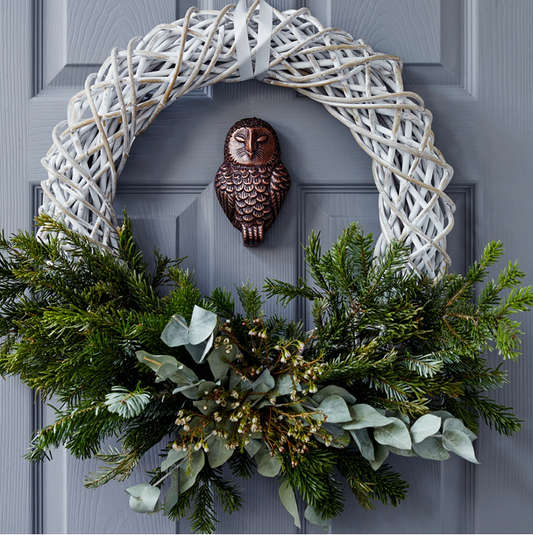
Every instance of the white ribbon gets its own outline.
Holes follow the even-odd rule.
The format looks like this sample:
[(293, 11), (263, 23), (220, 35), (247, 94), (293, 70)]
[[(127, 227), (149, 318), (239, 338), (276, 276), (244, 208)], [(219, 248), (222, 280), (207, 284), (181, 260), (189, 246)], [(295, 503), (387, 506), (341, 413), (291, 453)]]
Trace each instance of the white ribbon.
[(255, 60), (255, 74), (252, 65), (251, 53), (248, 36), (247, 17), (248, 12), (247, 7), (247, 0), (239, 0), (234, 12), (235, 43), (240, 76), (242, 81), (248, 80), (254, 78), (261, 80), (265, 77), (268, 71), (270, 60), (270, 44), (273, 21), (272, 23), (273, 8), (264, 0), (260, 0), (259, 9), (259, 16), (258, 33)]

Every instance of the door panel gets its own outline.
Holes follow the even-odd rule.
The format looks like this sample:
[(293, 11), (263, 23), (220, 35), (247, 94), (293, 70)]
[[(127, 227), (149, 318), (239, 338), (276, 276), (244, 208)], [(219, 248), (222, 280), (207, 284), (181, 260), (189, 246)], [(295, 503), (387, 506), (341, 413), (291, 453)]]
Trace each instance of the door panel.
[[(230, 289), (247, 278), (260, 287), (265, 276), (294, 282), (305, 273), (301, 246), (311, 231), (321, 231), (324, 247), (332, 243), (349, 221), (360, 220), (366, 232), (377, 234), (377, 194), (372, 184), (371, 161), (356, 145), (348, 130), (319, 105), (289, 90), (251, 81), (239, 84), (222, 84), (188, 95), (160, 114), (159, 118), (137, 142), (121, 179), (115, 206), (119, 212), (125, 204), (133, 221), (136, 234), (148, 257), (154, 244), (171, 257), (187, 256), (183, 266), (196, 270), (199, 288), (206, 294), (218, 285)], [(435, 117), (436, 144), (457, 173), (447, 191), (456, 203), (455, 226), (447, 242), (455, 270), (462, 271), (489, 238), (504, 238), (511, 258), (522, 257), (529, 227), (529, 191), (530, 105), (531, 67), (528, 58), (533, 9), (529, 0), (502, 2), (492, 0), (270, 0), (278, 10), (307, 6), (324, 24), (339, 27), (364, 40), (376, 50), (398, 55), (404, 60), (404, 85), (420, 94)], [(156, 24), (180, 18), (194, 2), (200, 8), (221, 9), (227, 0), (100, 0), (89, 3), (79, 0), (4, 0), (3, 34), (17, 52), (5, 62), (10, 73), (0, 86), (4, 100), (13, 103), (13, 109), (4, 113), (6, 128), (2, 135), (2, 227), (11, 230), (25, 226), (29, 214), (21, 209), (28, 194), (28, 180), (36, 182), (46, 177), (39, 162), (50, 146), (52, 128), (65, 117), (66, 103), (115, 46), (125, 47), (130, 38), (147, 33)], [(530, 468), (522, 464), (531, 442), (531, 425), (518, 438), (499, 438), (482, 431), (480, 453), (484, 466), (472, 468), (458, 458), (441, 464), (414, 459), (393, 458), (394, 465), (412, 485), (409, 498), (399, 508), (379, 507), (377, 512), (365, 512), (349, 498), (346, 513), (332, 524), (332, 532), (414, 532), (525, 531), (533, 522), (525, 497), (531, 496)], [(83, 488), (84, 474), (98, 467), (97, 461), (77, 462), (59, 449), (51, 462), (33, 473), (21, 457), (40, 408), (31, 409), (31, 393), (12, 380), (0, 385), (0, 421), (14, 441), (2, 435), (9, 485), (2, 484), (0, 531), (29, 532), (32, 524), (45, 532), (188, 532), (187, 521), (175, 525), (160, 516), (143, 516), (130, 512), (123, 489), (145, 478), (143, 471), (157, 462), (155, 451), (129, 482), (111, 484), (93, 492)], [(260, 249), (244, 249), (239, 233), (230, 225), (217, 202), (212, 182), (221, 161), (224, 136), (235, 120), (256, 115), (270, 122), (278, 132), (284, 161), (294, 182), (280, 215)], [(292, 520), (280, 504), (275, 481), (255, 478), (245, 483), (247, 508), (231, 518), (221, 514), (219, 532), (295, 532)], [(519, 406), (519, 416), (531, 419), (530, 384), (531, 364), (522, 363), (514, 368), (513, 387), (498, 397), (502, 403)], [(309, 314), (296, 302), (282, 312), (290, 318)], [(7, 80), (16, 80), (26, 91), (14, 90)], [(280, 310), (269, 302), (264, 310), (268, 315)], [(527, 272), (533, 273), (530, 257), (522, 262)], [(321, 532), (313, 526), (304, 524), (304, 531)], [(45, 409), (42, 423), (51, 417)], [(528, 334), (524, 350), (532, 344)]]

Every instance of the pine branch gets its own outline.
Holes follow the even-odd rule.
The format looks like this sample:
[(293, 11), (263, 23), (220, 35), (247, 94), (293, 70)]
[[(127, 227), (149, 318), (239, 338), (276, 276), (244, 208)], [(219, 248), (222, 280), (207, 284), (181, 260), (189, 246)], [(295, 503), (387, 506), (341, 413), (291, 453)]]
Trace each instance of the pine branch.
[(236, 451), (230, 459), (229, 464), (233, 474), (243, 479), (247, 480), (251, 478), (256, 465), (252, 458), (245, 452)]
[(358, 501), (365, 509), (376, 509), (370, 500), (375, 499), (379, 500), (386, 505), (390, 502), (394, 507), (398, 506), (400, 501), (404, 500), (407, 496), (408, 484), (400, 478), (400, 475), (395, 472), (387, 465), (383, 465), (375, 472), (367, 461), (358, 453), (347, 451), (338, 454), (337, 466), (340, 472), (347, 482)]
[(262, 314), (262, 308), (263, 302), (257, 289), (249, 282), (235, 287), (240, 301), (244, 309), (245, 315), (248, 319), (252, 320), (261, 316)]
[(120, 451), (111, 447), (109, 453), (99, 453), (95, 455), (96, 458), (106, 463), (106, 466), (98, 468), (99, 470), (86, 476), (86, 480), (85, 487), (93, 489), (101, 486), (115, 479), (122, 481), (126, 480), (132, 473), (146, 452), (147, 448), (142, 448), (132, 451)]
[(323, 449), (309, 451), (298, 465), (292, 466), (289, 460), (285, 466), (283, 477), (287, 479), (292, 487), (298, 490), (306, 503), (314, 507), (323, 519), (329, 519), (341, 514), (344, 509), (344, 493), (341, 487), (333, 475), (333, 470), (336, 460), (335, 452)]

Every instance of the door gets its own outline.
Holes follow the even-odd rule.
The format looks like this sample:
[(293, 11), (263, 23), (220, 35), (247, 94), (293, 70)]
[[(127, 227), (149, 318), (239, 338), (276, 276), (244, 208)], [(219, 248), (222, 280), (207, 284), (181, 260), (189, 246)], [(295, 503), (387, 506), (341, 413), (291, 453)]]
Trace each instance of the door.
[[(348, 130), (321, 106), (291, 91), (251, 81), (238, 84), (220, 84), (184, 97), (163, 112), (137, 141), (120, 181), (115, 206), (118, 213), (126, 205), (141, 246), (148, 253), (155, 245), (171, 257), (187, 256), (184, 266), (195, 270), (199, 287), (205, 294), (218, 285), (231, 288), (247, 278), (259, 287), (266, 276), (293, 282), (304, 272), (301, 246), (312, 230), (321, 231), (324, 247), (332, 243), (347, 224), (355, 220), (378, 236), (377, 194), (372, 181), (371, 160), (356, 145)], [(270, 0), (275, 9), (307, 7), (324, 25), (340, 27), (378, 50), (403, 58), (405, 88), (419, 93), (434, 116), (435, 142), (456, 173), (447, 191), (456, 203), (455, 227), (448, 241), (454, 269), (462, 271), (490, 238), (505, 241), (509, 258), (519, 258), (526, 272), (533, 273), (533, 260), (525, 244), (528, 213), (528, 167), (531, 71), (529, 57), (533, 7), (528, 0), (306, 0)], [(146, 34), (153, 26), (182, 17), (193, 1), (157, 0), (4, 0), (3, 35), (11, 53), (4, 55), (5, 73), (0, 88), (5, 106), (2, 136), (2, 189), (0, 223), (7, 232), (27, 226), (39, 200), (38, 182), (46, 176), (39, 162), (50, 146), (52, 128), (64, 118), (67, 102), (83, 85), (86, 75), (98, 68), (114, 46), (125, 47), (132, 36)], [(524, 432), (512, 438), (498, 438), (484, 428), (477, 444), (481, 466), (472, 467), (456, 457), (444, 463), (394, 457), (392, 464), (411, 485), (408, 499), (397, 508), (379, 507), (377, 512), (364, 512), (348, 494), (345, 514), (332, 522), (332, 533), (492, 532), (530, 531), (533, 518), (528, 502), (533, 468), (528, 465), (532, 414), (528, 378), (532, 368), (526, 359), (531, 334), (525, 338), (523, 362), (509, 365), (513, 386), (497, 397), (503, 404), (512, 405), (526, 422)], [(50, 418), (49, 410), (33, 403), (33, 394), (12, 378), (0, 385), (3, 457), (0, 509), (0, 530), (7, 532), (161, 533), (189, 531), (186, 520), (174, 525), (161, 516), (141, 516), (130, 511), (124, 489), (145, 479), (143, 471), (156, 463), (156, 451), (126, 484), (113, 482), (96, 491), (83, 488), (83, 476), (98, 467), (95, 461), (76, 462), (61, 449), (42, 467), (29, 467), (22, 458), (32, 429)], [(254, 115), (266, 120), (276, 129), (293, 184), (279, 217), (260, 248), (243, 248), (240, 236), (225, 217), (214, 194), (213, 178), (222, 160), (223, 139), (233, 122)], [(298, 533), (280, 502), (275, 481), (256, 478), (244, 483), (245, 509), (229, 517), (220, 511), (219, 533)], [(226, 0), (199, 0), (198, 8), (221, 9)], [(307, 312), (293, 305), (281, 312), (287, 317), (304, 317)], [(280, 312), (274, 303), (266, 304), (265, 313)], [(302, 532), (319, 532), (315, 526), (304, 524)]]

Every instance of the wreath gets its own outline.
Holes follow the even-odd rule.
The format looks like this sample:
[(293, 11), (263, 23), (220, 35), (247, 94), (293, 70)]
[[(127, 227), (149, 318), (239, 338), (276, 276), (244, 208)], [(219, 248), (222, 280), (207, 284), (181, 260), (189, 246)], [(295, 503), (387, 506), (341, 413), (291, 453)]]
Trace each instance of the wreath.
[[(54, 423), (35, 432), (27, 458), (42, 461), (61, 443), (77, 458), (99, 457), (106, 465), (86, 479), (89, 488), (128, 478), (146, 453), (163, 442), (163, 462), (149, 473), (147, 482), (127, 489), (132, 509), (140, 513), (164, 512), (171, 520), (189, 515), (193, 531), (214, 532), (216, 499), (229, 514), (243, 505), (237, 483), (222, 476), (225, 464), (236, 478), (248, 478), (255, 472), (278, 480), (280, 499), (299, 527), (296, 492), (306, 505), (304, 518), (323, 527), (343, 511), (345, 497), (338, 478), (340, 474), (363, 508), (373, 508), (373, 500), (396, 505), (406, 497), (407, 483), (384, 462), (392, 454), (443, 461), (453, 453), (477, 464), (473, 443), (480, 419), (499, 433), (511, 434), (521, 429), (520, 419), (484, 393), (507, 383), (505, 371), (488, 365), (484, 353), (495, 348), (505, 360), (519, 356), (521, 327), (510, 316), (533, 306), (533, 289), (520, 286), (524, 274), (511, 262), (495, 280), (486, 282), (489, 268), (504, 254), (502, 244), (493, 241), (464, 276), (446, 272), (445, 236), (452, 224), (452, 205), (442, 191), (452, 172), (433, 145), (429, 116), (416, 96), (402, 91), (398, 59), (378, 54), (339, 30), (326, 30), (305, 10), (274, 13), (271, 60), (266, 82), (290, 85), (324, 104), (345, 123), (371, 156), (380, 195), (381, 236), (376, 244), (357, 224), (350, 225), (327, 252), (321, 250), (320, 237), (313, 233), (305, 249), (308, 278), (293, 285), (279, 280), (265, 280), (265, 296), (285, 304), (296, 298), (312, 304), (314, 327), (306, 332), (302, 323), (262, 315), (263, 295), (247, 283), (236, 288), (237, 299), (221, 288), (203, 297), (195, 286), (193, 275), (157, 252), (155, 272), (149, 274), (126, 213), (120, 228), (112, 206), (117, 180), (133, 140), (169, 102), (191, 89), (227, 78), (237, 80), (239, 63), (235, 56), (233, 16), (230, 6), (219, 12), (189, 12), (183, 21), (159, 27), (125, 53), (115, 51), (83, 93), (71, 100), (67, 130), (54, 130), (54, 144), (44, 163), (49, 172), (37, 236), (22, 232), (0, 240), (0, 374), (17, 375), (45, 399), (59, 402)], [(260, 33), (255, 1), (246, 18), (254, 57)], [(108, 437), (119, 437), (122, 447), (102, 450)], [(93, 110), (92, 118), (81, 119), (86, 108)], [(172, 287), (166, 295), (159, 294), (163, 285)]]

